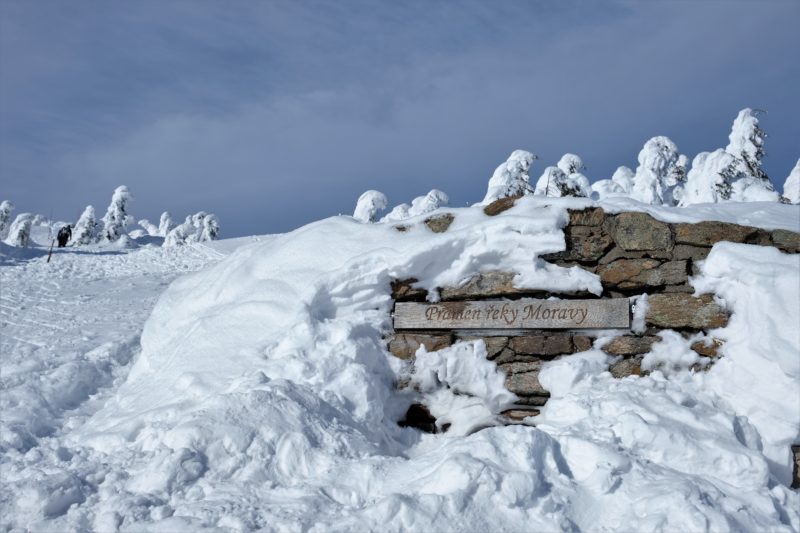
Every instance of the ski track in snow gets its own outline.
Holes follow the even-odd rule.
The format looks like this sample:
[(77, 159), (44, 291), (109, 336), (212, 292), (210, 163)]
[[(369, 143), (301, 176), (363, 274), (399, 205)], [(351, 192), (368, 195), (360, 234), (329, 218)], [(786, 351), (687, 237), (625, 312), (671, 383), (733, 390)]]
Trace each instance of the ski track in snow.
[[(169, 249), (153, 248), (118, 251), (55, 250), (50, 264), (44, 255), (0, 267), (0, 444), (3, 456), (0, 466), (0, 516), (6, 516), (15, 499), (31, 502), (29, 521), (57, 516), (94, 489), (86, 484), (91, 467), (75, 453), (60, 446), (65, 435), (81, 425), (104, 401), (127, 376), (130, 361), (138, 348), (141, 329), (159, 295), (172, 280), (183, 273), (195, 271), (217, 262), (226, 255), (201, 243)], [(40, 496), (48, 500), (43, 516), (33, 507)]]

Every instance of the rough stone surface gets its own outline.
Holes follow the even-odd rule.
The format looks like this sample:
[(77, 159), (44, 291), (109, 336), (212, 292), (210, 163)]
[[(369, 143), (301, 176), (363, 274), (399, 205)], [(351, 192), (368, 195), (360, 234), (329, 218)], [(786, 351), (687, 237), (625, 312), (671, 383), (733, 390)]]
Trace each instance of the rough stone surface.
[(425, 225), (435, 233), (444, 233), (450, 226), (456, 217), (452, 213), (444, 213), (428, 218), (424, 221)]
[(597, 273), (605, 286), (614, 287), (625, 290), (681, 284), (688, 281), (686, 261), (670, 261), (663, 263), (654, 259), (620, 259), (598, 268)]
[(645, 319), (647, 325), (661, 328), (680, 329), (692, 329), (701, 330), (722, 327), (727, 324), (728, 315), (721, 307), (714, 302), (711, 295), (703, 295), (698, 298), (688, 294), (675, 293), (673, 294), (651, 294), (648, 299), (648, 309)]
[(598, 261), (599, 265), (607, 264), (620, 259), (642, 259), (646, 258), (659, 259), (671, 259), (672, 255), (670, 251), (659, 250), (637, 251), (627, 251), (618, 246), (614, 246), (602, 257)]
[(401, 359), (409, 359), (415, 356), (417, 349), (423, 344), (428, 351), (440, 350), (452, 344), (452, 336), (448, 334), (437, 335), (425, 334), (398, 333), (389, 342), (388, 349), (392, 354)]
[(793, 478), (791, 487), (794, 489), (800, 488), (800, 445), (792, 445), (791, 448), (794, 460), (793, 471)]
[(502, 411), (501, 415), (513, 421), (519, 422), (523, 420), (528, 417), (536, 416), (540, 413), (540, 409), (508, 409), (510, 410)]
[(442, 300), (452, 300), (472, 298), (478, 298), (501, 297), (519, 294), (521, 291), (513, 286), (514, 273), (494, 271), (480, 274), (473, 277), (466, 283), (459, 287), (445, 287), (440, 290), (440, 295)]
[(538, 406), (536, 407), (544, 406), (549, 398), (549, 394), (538, 394), (540, 395), (523, 396), (519, 396), (516, 405), (533, 406)]
[(522, 196), (513, 196), (498, 199), (485, 206), (483, 210), (486, 215), (491, 216), (495, 216), (509, 209), (515, 205), (516, 200)]
[(423, 289), (411, 287), (411, 286), (419, 280), (410, 277), (409, 279), (393, 281), (391, 285), (392, 293), (392, 298), (397, 301), (424, 300), (427, 295), (427, 291)]
[(800, 233), (797, 233), (785, 230), (774, 230), (772, 233), (772, 241), (775, 246), (789, 253), (800, 253)]
[(718, 348), (721, 346), (722, 342), (716, 339), (709, 339), (706, 341), (699, 341), (695, 342), (691, 345), (691, 349), (700, 355), (713, 358), (718, 356)]
[(539, 394), (547, 394), (547, 391), (539, 384), (538, 376), (542, 365), (542, 361), (533, 361), (529, 362), (516, 362), (499, 365), (500, 369), (506, 373), (506, 387), (513, 393), (522, 396), (529, 396)]
[(591, 337), (579, 335), (574, 335), (572, 341), (573, 339), (574, 351), (575, 353), (587, 351), (592, 349), (594, 340)]
[(556, 355), (573, 353), (572, 337), (568, 334), (546, 335), (532, 335), (520, 336), (511, 338), (510, 345), (511, 350), (518, 354), (551, 357)]
[(673, 248), (672, 233), (668, 224), (659, 221), (644, 213), (626, 212), (606, 219), (605, 228), (617, 245), (628, 251), (636, 251), (653, 250), (668, 251)]
[(711, 249), (710, 248), (694, 246), (685, 244), (677, 244), (673, 250), (672, 254), (672, 258), (676, 260), (688, 260), (697, 261), (706, 259)]
[(459, 335), (458, 340), (462, 341), (483, 340), (487, 351), (487, 356), (489, 359), (493, 359), (499, 355), (508, 344), (510, 338), (501, 336), (489, 337), (463, 336)]
[(602, 348), (603, 351), (611, 355), (637, 355), (646, 353), (650, 351), (653, 344), (659, 341), (659, 338), (655, 336), (637, 336), (627, 335), (616, 337), (613, 339)]
[(640, 376), (644, 374), (641, 365), (642, 359), (638, 357), (634, 358), (625, 358), (611, 365), (609, 369), (610, 373), (616, 378), (618, 379), (633, 375)]
[(569, 226), (601, 226), (605, 219), (605, 211), (601, 208), (588, 208), (581, 210), (569, 210)]
[(722, 241), (726, 241), (740, 243), (747, 242), (752, 237), (757, 237), (758, 231), (756, 228), (715, 221), (705, 221), (693, 224), (679, 223), (674, 225), (675, 231), (675, 242), (679, 244), (688, 244), (698, 246), (711, 246), (716, 243)]
[(568, 259), (580, 261), (595, 261), (602, 257), (612, 244), (612, 238), (599, 227), (585, 226), (568, 226), (565, 230), (565, 238), (567, 246), (566, 252), (562, 252), (561, 259)]

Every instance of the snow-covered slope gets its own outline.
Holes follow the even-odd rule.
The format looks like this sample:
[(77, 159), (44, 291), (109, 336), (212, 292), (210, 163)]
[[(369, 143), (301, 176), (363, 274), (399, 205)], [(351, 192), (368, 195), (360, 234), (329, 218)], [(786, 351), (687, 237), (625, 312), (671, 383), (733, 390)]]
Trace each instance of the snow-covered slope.
[[(446, 233), (434, 234), (422, 223), (424, 216), (404, 220), (404, 233), (387, 224), (362, 224), (349, 217), (335, 217), (250, 244), (243, 242), (169, 251), (144, 249), (74, 258), (52, 300), (67, 302), (71, 293), (83, 297), (88, 321), (44, 337), (20, 328), (12, 307), (54, 271), (41, 258), (0, 268), (3, 275), (4, 330), (22, 339), (3, 350), (3, 399), (28, 404), (11, 383), (17, 373), (31, 395), (46, 394), (49, 373), (25, 368), (25, 363), (43, 368), (72, 342), (79, 348), (53, 367), (66, 369), (71, 361), (102, 361), (105, 370), (71, 402), (45, 399), (50, 411), (26, 413), (50, 421), (51, 429), (22, 443), (13, 440), (22, 422), (3, 427), (2, 523), (34, 529), (155, 530), (415, 530), (419, 531), (562, 530), (800, 530), (800, 496), (786, 486), (790, 444), (800, 437), (800, 357), (800, 257), (759, 246), (717, 244), (694, 282), (697, 291), (714, 291), (734, 314), (729, 326), (713, 333), (726, 341), (721, 361), (707, 373), (677, 372), (616, 380), (606, 371), (609, 358), (597, 349), (563, 358), (546, 366), (540, 378), (553, 396), (534, 426), (491, 427), (469, 434), (465, 428), (429, 436), (395, 424), (417, 393), (396, 390), (396, 378), (408, 368), (385, 351), (381, 336), (390, 328), (390, 280), (415, 276), (425, 288), (456, 284), (478, 270), (516, 269), (518, 286), (599, 291), (599, 281), (592, 273), (546, 264), (536, 256), (563, 249), (567, 207), (591, 205), (589, 200), (526, 197), (497, 217), (485, 217), (481, 208), (447, 209), (456, 218)], [(457, 419), (461, 410), (497, 412), (509, 396), (487, 362), (478, 363), (483, 348), (475, 342), (425, 357), (414, 379)], [(770, 228), (800, 229), (799, 206), (725, 204), (692, 210), (648, 206), (611, 198), (603, 206), (609, 210), (645, 209), (658, 218), (731, 220)], [(176, 279), (159, 298), (142, 330), (140, 354), (135, 339), (158, 284), (205, 265), (209, 267)], [(679, 360), (687, 345), (679, 336), (665, 338), (654, 357)], [(476, 395), (469, 403), (424, 376), (432, 373)], [(23, 350), (24, 340), (39, 340), (41, 352)], [(469, 374), (457, 366), (473, 360), (477, 370)], [(94, 324), (100, 333), (79, 341)], [(38, 309), (30, 320), (54, 316)], [(141, 306), (123, 305), (138, 294)], [(64, 302), (51, 310), (70, 314)], [(6, 375), (7, 356), (17, 370)], [(108, 295), (92, 302), (92, 291)], [(4, 290), (19, 283), (18, 294)], [(205, 258), (189, 259), (199, 249)]]

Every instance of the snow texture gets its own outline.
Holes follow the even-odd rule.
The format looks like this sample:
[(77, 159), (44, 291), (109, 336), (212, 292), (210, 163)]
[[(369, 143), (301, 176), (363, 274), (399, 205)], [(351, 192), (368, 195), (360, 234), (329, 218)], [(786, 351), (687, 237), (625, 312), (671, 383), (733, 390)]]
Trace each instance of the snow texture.
[(357, 220), (367, 223), (371, 223), (376, 221), (376, 217), (378, 213), (386, 208), (388, 204), (388, 198), (382, 193), (375, 190), (368, 190), (359, 197), (353, 216)]
[(501, 198), (525, 195), (533, 192), (529, 182), (528, 172), (533, 162), (538, 157), (530, 152), (523, 150), (515, 150), (506, 161), (497, 167), (489, 181), (487, 193), (481, 204), (485, 205)]
[(215, 215), (201, 211), (193, 215), (187, 216), (184, 223), (171, 230), (167, 235), (162, 246), (169, 247), (179, 246), (189, 243), (194, 243), (212, 241), (218, 239), (219, 229), (219, 223)]
[[(674, 196), (674, 190), (683, 180), (686, 169), (686, 158), (681, 156), (675, 143), (665, 136), (656, 136), (647, 141), (638, 156), (639, 165), (636, 170), (631, 191), (631, 197), (645, 204), (658, 205), (675, 205)], [(683, 196), (679, 192), (678, 196)]]
[(30, 213), (20, 213), (14, 220), (9, 229), (7, 238), (5, 239), (5, 243), (11, 246), (24, 248), (28, 246), (30, 238), (34, 217), (34, 215)]
[(411, 217), (427, 214), (434, 211), (440, 207), (445, 206), (449, 203), (449, 197), (443, 192), (437, 189), (433, 189), (424, 196), (416, 197), (408, 210), (408, 215)]
[(5, 239), (7, 236), (10, 228), (9, 223), (11, 215), (14, 209), (14, 205), (10, 202), (4, 199), (0, 205), (0, 240)]
[(787, 178), (783, 187), (783, 198), (790, 203), (795, 204), (800, 203), (800, 160), (799, 158), (796, 164)]

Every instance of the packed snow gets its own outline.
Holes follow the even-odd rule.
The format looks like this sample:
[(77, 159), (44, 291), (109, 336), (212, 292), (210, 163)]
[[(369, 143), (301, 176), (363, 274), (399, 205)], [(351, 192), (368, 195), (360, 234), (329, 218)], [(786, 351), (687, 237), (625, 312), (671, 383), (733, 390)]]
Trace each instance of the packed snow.
[[(611, 359), (597, 348), (546, 364), (539, 379), (553, 396), (541, 414), (521, 425), (499, 426), (497, 414), (514, 401), (494, 363), (486, 360), (482, 341), (469, 341), (434, 353), (421, 349), (413, 366), (388, 354), (382, 338), (391, 327), (390, 280), (413, 277), (436, 298), (436, 287), (461, 283), (475, 273), (500, 268), (517, 271), (516, 286), (599, 293), (599, 278), (587, 271), (547, 264), (537, 256), (563, 249), (567, 208), (598, 205), (590, 199), (527, 196), (496, 217), (485, 216), (481, 207), (428, 209), (441, 198), (434, 193), (415, 203), (421, 214), (405, 216), (401, 233), (392, 222), (365, 224), (347, 215), (325, 219), (281, 235), (163, 247), (139, 243), (58, 249), (48, 264), (43, 241), (25, 250), (2, 247), (2, 395), (0, 519), (5, 529), (127, 531), (271, 530), (314, 531), (675, 530), (799, 530), (800, 495), (786, 486), (791, 467), (789, 445), (800, 440), (800, 331), (800, 256), (752, 245), (717, 244), (692, 282), (698, 293), (711, 292), (734, 314), (728, 326), (711, 333), (723, 343), (723, 357), (705, 372), (697, 372), (685, 338), (667, 333), (648, 356), (652, 374), (617, 380), (606, 370)], [(650, 205), (615, 196), (599, 204), (609, 211), (644, 210), (665, 221), (740, 220), (762, 227), (800, 230), (800, 206), (728, 203), (684, 208)], [(396, 425), (411, 403), (424, 400), (449, 431), (430, 435)], [(446, 233), (432, 233), (422, 222), (433, 212), (449, 212), (456, 217)]]

